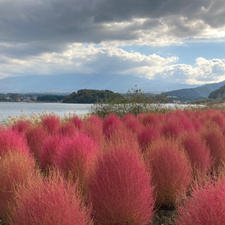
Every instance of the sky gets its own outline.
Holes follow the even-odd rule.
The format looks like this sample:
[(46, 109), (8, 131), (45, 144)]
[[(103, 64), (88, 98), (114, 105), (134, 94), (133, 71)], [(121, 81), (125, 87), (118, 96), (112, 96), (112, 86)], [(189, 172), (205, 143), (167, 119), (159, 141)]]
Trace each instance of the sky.
[(224, 0), (0, 0), (0, 79), (11, 77), (41, 75), (86, 75), (94, 74), (95, 76), (104, 75), (109, 79), (115, 75), (136, 77), (164, 83), (168, 81), (176, 84), (195, 85), (218, 82), (225, 80), (225, 7)]

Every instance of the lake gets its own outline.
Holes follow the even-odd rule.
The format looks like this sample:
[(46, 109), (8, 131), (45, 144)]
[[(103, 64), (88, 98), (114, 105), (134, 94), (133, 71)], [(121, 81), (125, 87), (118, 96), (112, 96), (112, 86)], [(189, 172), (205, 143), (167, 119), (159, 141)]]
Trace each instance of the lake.
[[(28, 115), (28, 116), (33, 113), (37, 114), (40, 113), (54, 113), (60, 116), (63, 116), (68, 115), (71, 113), (79, 115), (85, 114), (89, 113), (93, 104), (77, 104), (55, 103), (37, 103), (15, 102), (0, 102), (0, 122), (4, 121), (6, 119), (10, 116), (13, 116)], [(172, 107), (183, 108), (189, 106), (195, 107), (194, 106), (196, 105), (186, 105), (178, 104), (180, 105), (172, 104), (161, 104), (161, 107)], [(152, 107), (156, 106), (157, 105), (151, 104)]]
[(76, 104), (56, 103), (35, 103), (15, 102), (0, 102), (0, 122), (6, 119), (10, 116), (19, 116), (24, 114), (29, 115), (33, 113), (37, 114), (40, 113), (52, 113), (52, 112), (60, 116), (64, 116), (69, 114), (70, 113), (74, 113), (78, 115), (85, 114), (89, 113), (91, 108), (92, 104)]

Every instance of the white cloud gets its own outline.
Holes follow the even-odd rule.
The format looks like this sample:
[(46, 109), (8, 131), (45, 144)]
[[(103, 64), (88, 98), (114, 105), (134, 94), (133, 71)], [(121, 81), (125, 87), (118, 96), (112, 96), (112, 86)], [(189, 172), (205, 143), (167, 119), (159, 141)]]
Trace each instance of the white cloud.
[(105, 46), (90, 44), (75, 43), (68, 45), (66, 50), (61, 53), (54, 52), (52, 53), (46, 53), (24, 59), (19, 59), (0, 56), (0, 77), (24, 75), (30, 75), (73, 74), (103, 74), (108, 75), (121, 74), (125, 76), (128, 75), (132, 75), (160, 80), (165, 79), (169, 79), (179, 83), (198, 84), (217, 82), (225, 80), (225, 59), (213, 59), (197, 58), (194, 65), (183, 64), (179, 64), (179, 59), (174, 56), (165, 58), (156, 54), (146, 55), (142, 54), (139, 52), (129, 52), (114, 46), (109, 47)]

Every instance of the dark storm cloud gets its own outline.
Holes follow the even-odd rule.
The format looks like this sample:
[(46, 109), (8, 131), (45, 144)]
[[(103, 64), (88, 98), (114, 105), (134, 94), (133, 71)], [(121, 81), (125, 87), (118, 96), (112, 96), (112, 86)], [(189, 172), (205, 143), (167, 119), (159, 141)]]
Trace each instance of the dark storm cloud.
[[(23, 56), (37, 54), (43, 52), (62, 51), (66, 44), (77, 42), (89, 42), (98, 43), (102, 41), (117, 40), (135, 40), (139, 38), (141, 31), (151, 30), (163, 23), (167, 24), (172, 28), (167, 34), (177, 37), (190, 37), (201, 32), (204, 27), (204, 23), (194, 27), (190, 27), (185, 24), (189, 21), (201, 20), (213, 27), (219, 27), (224, 26), (225, 14), (223, 0), (13, 0), (0, 0), (0, 43), (11, 43), (11, 47), (0, 47), (0, 54), (3, 53), (10, 55), (18, 55)], [(135, 18), (147, 18), (146, 22), (140, 25), (135, 23), (125, 27), (118, 27), (115, 29), (105, 26), (105, 23), (122, 22), (128, 22)], [(187, 18), (183, 21), (179, 18)]]

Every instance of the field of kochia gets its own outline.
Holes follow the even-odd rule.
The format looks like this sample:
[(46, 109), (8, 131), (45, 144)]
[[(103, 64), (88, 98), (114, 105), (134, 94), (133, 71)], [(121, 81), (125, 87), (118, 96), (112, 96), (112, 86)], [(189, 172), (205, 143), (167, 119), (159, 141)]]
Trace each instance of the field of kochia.
[(111, 113), (103, 119), (95, 115), (90, 116), (83, 120), (75, 116), (63, 119), (53, 115), (43, 115), (39, 121), (25, 120), (18, 120), (14, 123), (0, 129), (0, 217), (4, 224), (17, 225), (156, 225), (155, 217), (160, 209), (176, 211), (173, 223), (177, 225), (225, 225), (225, 219), (225, 112), (217, 110), (206, 110), (186, 111), (178, 110), (163, 114), (157, 113), (140, 114), (136, 117), (130, 113), (121, 118)]

